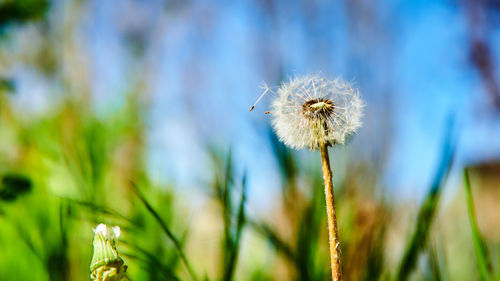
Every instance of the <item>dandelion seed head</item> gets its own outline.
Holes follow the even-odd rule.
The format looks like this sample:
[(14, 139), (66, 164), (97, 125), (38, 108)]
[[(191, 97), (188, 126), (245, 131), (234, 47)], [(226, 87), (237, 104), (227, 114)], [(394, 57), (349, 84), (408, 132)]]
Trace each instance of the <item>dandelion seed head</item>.
[(350, 136), (354, 134), (361, 125), (363, 103), (359, 96), (359, 92), (349, 83), (338, 78), (334, 80), (329, 80), (318, 75), (293, 78), (277, 90), (276, 96), (271, 105), (272, 125), (280, 140), (292, 148), (299, 149), (306, 147), (313, 150), (318, 148), (322, 145), (344, 144)]

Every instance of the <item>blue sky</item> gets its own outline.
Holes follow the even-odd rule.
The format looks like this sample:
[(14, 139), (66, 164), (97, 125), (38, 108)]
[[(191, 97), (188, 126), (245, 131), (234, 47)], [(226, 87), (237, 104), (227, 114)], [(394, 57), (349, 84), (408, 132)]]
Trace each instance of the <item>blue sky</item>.
[[(142, 78), (145, 82), (144, 92), (151, 100), (151, 111), (148, 120), (149, 154), (148, 167), (157, 181), (179, 183), (190, 188), (196, 188), (210, 176), (206, 168), (210, 160), (204, 153), (207, 142), (223, 147), (231, 146), (241, 170), (248, 169), (251, 201), (267, 203), (278, 190), (279, 180), (267, 133), (269, 118), (265, 113), (270, 97), (265, 98), (251, 114), (248, 109), (260, 94), (262, 81), (277, 87), (282, 77), (320, 72), (331, 77), (340, 76), (357, 84), (367, 103), (365, 125), (351, 144), (334, 150), (335, 168), (341, 175), (347, 165), (360, 159), (371, 161), (387, 144), (389, 149), (380, 184), (399, 195), (418, 198), (425, 191), (438, 159), (446, 118), (454, 113), (460, 132), (458, 165), (500, 158), (500, 122), (489, 107), (488, 96), (477, 73), (470, 65), (468, 46), (468, 23), (463, 11), (446, 1), (384, 1), (383, 5), (360, 0), (361, 8), (352, 7), (349, 1), (271, 1), (271, 13), (267, 13), (260, 1), (185, 1), (167, 3), (163, 1), (121, 1), (119, 6), (116, 2), (95, 0), (84, 3), (82, 20), (77, 21), (73, 37), (87, 63), (97, 114), (104, 115), (120, 108), (126, 90)], [(31, 103), (34, 109), (43, 103), (43, 98), (32, 100), (26, 98), (37, 84), (38, 97), (49, 91), (43, 79), (21, 65), (14, 71), (20, 86), (14, 101), (22, 108)], [(59, 1), (52, 14), (54, 22), (66, 20), (55, 15), (68, 8)], [(493, 31), (490, 39), (494, 47), (499, 45), (499, 32)], [(307, 162), (318, 155), (306, 151), (299, 153)], [(142, 54), (139, 60), (134, 56), (138, 51)], [(494, 54), (497, 66), (499, 54)]]

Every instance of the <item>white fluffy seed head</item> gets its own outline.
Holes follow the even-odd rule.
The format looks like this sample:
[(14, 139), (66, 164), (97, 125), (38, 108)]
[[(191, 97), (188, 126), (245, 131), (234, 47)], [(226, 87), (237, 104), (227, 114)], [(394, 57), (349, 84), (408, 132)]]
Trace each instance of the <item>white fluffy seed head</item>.
[(271, 105), (272, 125), (280, 140), (292, 148), (299, 149), (307, 147), (313, 150), (325, 145), (344, 144), (349, 137), (361, 126), (363, 103), (359, 96), (359, 92), (351, 84), (340, 79), (328, 80), (318, 75), (311, 76), (297, 77), (284, 84), (277, 90), (277, 94)]

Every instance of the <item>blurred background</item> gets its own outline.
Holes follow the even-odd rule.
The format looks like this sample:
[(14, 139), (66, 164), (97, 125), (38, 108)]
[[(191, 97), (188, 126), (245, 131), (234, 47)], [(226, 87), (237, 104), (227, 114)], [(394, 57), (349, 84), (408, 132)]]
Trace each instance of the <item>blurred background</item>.
[(344, 280), (500, 280), (500, 50), (500, 2), (493, 0), (336, 1), (318, 0), (124, 0), (120, 1), (78, 0), (1, 0), (0, 13), (0, 280), (90, 280), (93, 228), (102, 222), (123, 228), (118, 248), (133, 280), (329, 280), (330, 271), (325, 210), (319, 152), (289, 150), (276, 139), (266, 113), (273, 94), (266, 95), (252, 112), (247, 111), (262, 93), (264, 83), (275, 89), (293, 76), (320, 73), (331, 78), (339, 76), (357, 85), (366, 103), (364, 125), (350, 144), (330, 149), (339, 219)]

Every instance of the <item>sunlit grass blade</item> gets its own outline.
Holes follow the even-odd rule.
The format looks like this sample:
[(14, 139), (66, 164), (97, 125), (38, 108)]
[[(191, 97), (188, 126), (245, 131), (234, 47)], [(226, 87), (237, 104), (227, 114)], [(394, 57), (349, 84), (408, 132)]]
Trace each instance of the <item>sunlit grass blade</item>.
[(233, 280), (235, 270), (239, 252), (242, 233), (243, 228), (246, 221), (245, 209), (246, 195), (246, 176), (244, 176), (242, 181), (242, 185), (241, 196), (240, 201), (238, 205), (238, 212), (236, 216), (235, 236), (233, 241), (228, 260), (226, 263), (226, 268), (225, 268), (223, 280), (228, 281)]
[(331, 274), (329, 268), (323, 266), (325, 259), (319, 254), (319, 246), (322, 242), (321, 237), (318, 233), (321, 233), (322, 219), (324, 214), (324, 195), (322, 185), (323, 180), (321, 174), (312, 172), (312, 176), (308, 178), (311, 185), (312, 197), (300, 212), (299, 217), (299, 221), (296, 227), (295, 259), (295, 267), (298, 274), (297, 280), (323, 280)]
[[(35, 228), (35, 226), (30, 224), (26, 225), (26, 222), (22, 222), (18, 220), (12, 220), (13, 226), (16, 228), (18, 236), (33, 254), (43, 265), (50, 280), (59, 281), (67, 280), (70, 275), (70, 260), (68, 252), (68, 234), (66, 216), (67, 205), (60, 204), (57, 219), (58, 220), (49, 226), (53, 227), (50, 231), (45, 231), (41, 228)], [(51, 238), (54, 239), (51, 243), (43, 244), (37, 243), (37, 236), (47, 241)], [(48, 215), (45, 213), (39, 216), (44, 219), (49, 219)], [(56, 227), (55, 223), (58, 223)]]
[(33, 242), (31, 237), (29, 233), (21, 223), (17, 221), (13, 221), (13, 224), (16, 229), (18, 237), (24, 242), (27, 247), (34, 255), (39, 261), (43, 262), (44, 258), (42, 254), (41, 250), (37, 249), (37, 248)]
[[(89, 209), (90, 211), (117, 218), (125, 221), (129, 223), (129, 224), (133, 224), (134, 223), (132, 220), (116, 211), (108, 207), (107, 207), (97, 204), (91, 202), (83, 201), (72, 199), (65, 199), (67, 202)], [(101, 222), (99, 221), (94, 221), (97, 222)]]
[(298, 227), (298, 232), (296, 244), (295, 264), (301, 281), (314, 280), (313, 274), (314, 272), (314, 259), (315, 243), (316, 245), (319, 229), (319, 222), (314, 217), (315, 208), (314, 204), (310, 204), (304, 211)]
[(434, 245), (431, 245), (429, 251), (429, 263), (431, 271), (431, 277), (433, 281), (443, 281), (442, 277), (441, 268), (439, 262), (439, 258), (437, 252), (437, 251)]
[(197, 280), (197, 278), (192, 267), (191, 266), (183, 250), (180, 242), (174, 235), (170, 229), (165, 222), (146, 199), (139, 190), (137, 186), (134, 182), (131, 182), (131, 185), (134, 191), (140, 200), (155, 219), (158, 223), (167, 236), (173, 244), (177, 252), (185, 267), (187, 272), (190, 276), (192, 280)]
[(223, 224), (223, 235), (222, 239), (223, 251), (220, 264), (221, 267), (220, 280), (227, 281), (233, 280), (237, 264), (240, 247), (243, 228), (246, 222), (246, 215), (245, 206), (247, 193), (246, 186), (246, 173), (243, 174), (241, 185), (241, 193), (237, 202), (236, 199), (233, 163), (232, 160), (232, 154), (230, 149), (224, 161), (220, 154), (213, 148), (209, 148), (214, 164), (214, 181), (211, 186), (212, 190), (211, 195), (217, 200), (221, 207), (221, 213)]
[(69, 221), (68, 216), (70, 206), (66, 202), (62, 201), (59, 207), (59, 241), (58, 246), (53, 249), (49, 255), (48, 262), (47, 262), (52, 276), (57, 276), (57, 278), (51, 278), (51, 280), (68, 280), (70, 275), (70, 260), (69, 255), (68, 226)]
[(455, 142), (453, 138), (453, 132), (451, 124), (449, 124), (445, 138), (441, 156), (440, 162), (429, 191), (420, 209), (417, 217), (416, 228), (407, 246), (397, 273), (397, 280), (407, 280), (410, 274), (415, 268), (420, 253), (426, 245), (428, 240), (429, 234), (432, 224), (440, 199), (442, 187), (446, 181), (452, 165), (455, 148)]
[(229, 150), (225, 165), (225, 169), (223, 173), (223, 183), (216, 183), (216, 187), (218, 195), (218, 199), (221, 201), (222, 207), (222, 213), (224, 225), (224, 233), (223, 240), (225, 251), (224, 249), (223, 260), (221, 264), (224, 278), (225, 278), (228, 267), (230, 263), (231, 255), (233, 248), (233, 242), (231, 217), (233, 208), (232, 203), (232, 181), (233, 179), (232, 174), (233, 170), (232, 163), (232, 154)]
[(384, 272), (385, 252), (384, 252), (386, 244), (385, 240), (386, 226), (386, 220), (380, 222), (380, 224), (383, 224), (376, 237), (371, 250), (368, 255), (364, 275), (362, 280), (366, 281), (375, 280), (382, 280), (381, 276)]
[(492, 280), (492, 264), (487, 250), (486, 243), (483, 238), (481, 234), (477, 223), (474, 204), (473, 197), (470, 185), (469, 175), (466, 169), (463, 174), (464, 178), (464, 185), (466, 197), (468, 213), (470, 222), (470, 228), (471, 228), (474, 247), (476, 258), (477, 268), (478, 266), (479, 280), (484, 281)]

